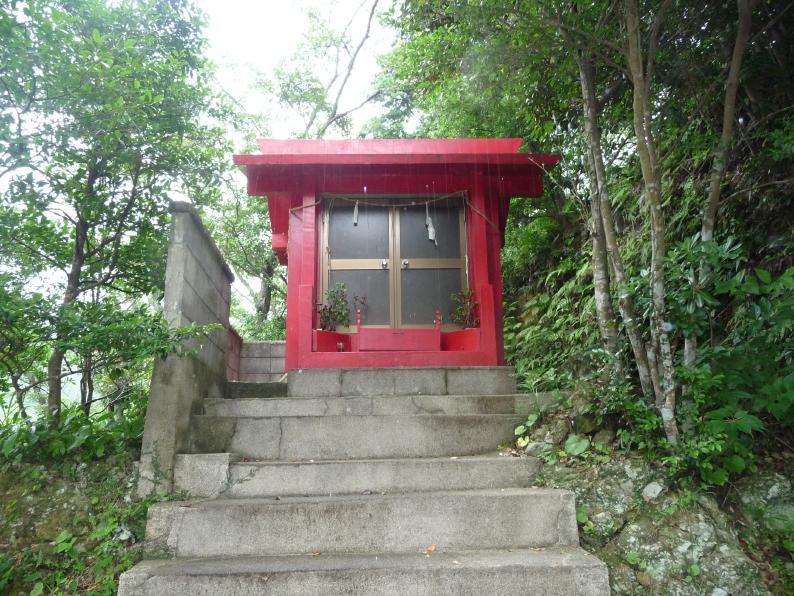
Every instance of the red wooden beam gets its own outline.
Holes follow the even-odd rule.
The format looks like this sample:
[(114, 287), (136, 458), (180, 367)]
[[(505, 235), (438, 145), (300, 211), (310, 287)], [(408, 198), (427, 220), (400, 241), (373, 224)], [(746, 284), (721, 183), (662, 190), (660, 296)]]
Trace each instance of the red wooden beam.
[(369, 155), (380, 154), (384, 155), (427, 154), (504, 154), (517, 153), (523, 142), (521, 138), (489, 139), (457, 138), (453, 139), (357, 139), (335, 140), (307, 140), (257, 139), (261, 154), (270, 155), (329, 155), (348, 154)]
[(234, 155), (234, 161), (236, 165), (323, 165), (365, 164), (400, 165), (423, 164), (443, 165), (450, 164), (471, 164), (512, 165), (535, 164), (549, 169), (559, 162), (559, 157), (545, 154), (528, 154), (436, 153), (392, 154), (344, 153), (342, 154), (290, 154), (268, 155), (260, 154)]

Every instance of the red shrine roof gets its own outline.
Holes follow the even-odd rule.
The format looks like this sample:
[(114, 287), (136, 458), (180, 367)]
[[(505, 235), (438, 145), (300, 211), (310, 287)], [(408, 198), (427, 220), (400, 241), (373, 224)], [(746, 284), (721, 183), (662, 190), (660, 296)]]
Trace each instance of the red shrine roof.
[(515, 165), (527, 167), (523, 174), (540, 172), (557, 164), (560, 159), (557, 155), (518, 153), (523, 140), (519, 138), (504, 139), (378, 139), (326, 140), (290, 140), (258, 139), (261, 154), (234, 155), (234, 163), (238, 165), (259, 166), (291, 165), (295, 166), (318, 165), (388, 165), (453, 164)]
[(560, 155), (518, 152), (524, 140), (518, 138), (502, 139), (362, 139), (340, 140), (292, 140), (258, 139), (260, 153), (234, 155), (234, 164), (244, 167), (248, 182), (248, 195), (267, 196), (273, 235), (273, 247), (282, 263), (286, 263), (286, 252), (290, 201), (301, 192), (301, 185), (305, 174), (314, 175), (325, 193), (391, 195), (467, 190), (471, 180), (470, 175), (473, 169), (481, 173), (489, 197), (499, 203), (499, 223), (503, 235), (509, 200), (514, 197), (537, 197), (543, 195), (543, 175), (560, 161)]

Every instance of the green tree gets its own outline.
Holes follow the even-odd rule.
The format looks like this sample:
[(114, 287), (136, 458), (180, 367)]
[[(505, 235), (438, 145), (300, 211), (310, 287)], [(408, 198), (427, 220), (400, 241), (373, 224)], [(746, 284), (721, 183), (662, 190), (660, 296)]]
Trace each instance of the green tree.
[[(619, 385), (627, 373), (642, 397), (638, 405), (610, 402), (605, 409), (652, 436), (644, 445), (657, 444), (656, 432), (664, 432), (659, 443), (672, 454), (669, 465), (693, 469), (707, 460), (697, 422), (713, 416), (746, 421), (747, 411), (762, 415), (767, 424), (778, 424), (783, 406), (767, 407), (763, 383), (740, 392), (736, 375), (720, 376), (714, 365), (749, 366), (740, 356), (755, 340), (736, 331), (748, 303), (775, 332), (766, 357), (773, 363), (777, 386), (786, 385), (791, 366), (790, 335), (774, 322), (773, 311), (787, 302), (787, 256), (793, 245), (791, 125), (794, 96), (786, 69), (794, 65), (791, 44), (781, 41), (792, 26), (793, 14), (777, 2), (697, 5), (673, 0), (578, 3), (549, 0), (461, 2), (407, 0), (399, 4), (390, 21), (401, 33), (399, 45), (385, 62), (379, 85), (387, 113), (370, 130), (405, 132), (407, 123), (417, 121), (420, 136), (523, 136), (529, 149), (562, 152), (562, 167), (548, 176), (550, 191), (541, 201), (511, 207), (504, 257), (508, 349), (529, 386), (555, 386), (594, 373)], [(674, 403), (687, 379), (691, 380), (697, 406)], [(739, 442), (720, 442), (712, 465), (719, 468)], [(606, 376), (597, 351), (607, 352), (612, 372)], [(780, 288), (774, 301), (763, 297), (767, 287)], [(741, 399), (728, 398), (727, 377)], [(749, 264), (767, 263), (758, 274)], [(745, 379), (760, 379), (746, 369)]]
[[(58, 286), (63, 309), (93, 294), (101, 302), (111, 291), (136, 296), (155, 291), (161, 286), (168, 192), (180, 192), (199, 202), (217, 189), (214, 162), (221, 156), (218, 145), (224, 135), (200, 123), (210, 104), (206, 82), (200, 16), (189, 0), (130, 0), (109, 4), (99, 0), (54, 0), (46, 2), (13, 2), (4, 6), (0, 23), (4, 31), (2, 84), (3, 162), (7, 179), (0, 203), (0, 244), (6, 264)], [(63, 351), (61, 335), (53, 345), (48, 364), (48, 408), (56, 419), (61, 407)]]

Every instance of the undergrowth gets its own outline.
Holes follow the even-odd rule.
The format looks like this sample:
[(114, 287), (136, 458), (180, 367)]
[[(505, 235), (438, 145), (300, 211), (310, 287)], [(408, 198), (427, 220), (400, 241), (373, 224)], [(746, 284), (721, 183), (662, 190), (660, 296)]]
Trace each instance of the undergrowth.
[(138, 458), (146, 402), (128, 406), (123, 413), (104, 413), (88, 418), (77, 408), (64, 409), (60, 426), (54, 428), (42, 421), (10, 420), (0, 428), (0, 578), (0, 594), (116, 594), (119, 574), (133, 566), (142, 556), (140, 544), (143, 539), (148, 506), (165, 495), (139, 500), (133, 497), (135, 482), (135, 462)]

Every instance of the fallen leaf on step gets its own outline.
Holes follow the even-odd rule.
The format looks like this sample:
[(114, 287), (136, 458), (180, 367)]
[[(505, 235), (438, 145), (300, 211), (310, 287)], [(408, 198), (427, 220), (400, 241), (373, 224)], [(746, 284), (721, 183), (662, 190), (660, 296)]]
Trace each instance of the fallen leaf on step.
[(436, 545), (434, 544), (432, 544), (425, 549), (425, 553), (429, 554), (434, 552), (436, 549)]

